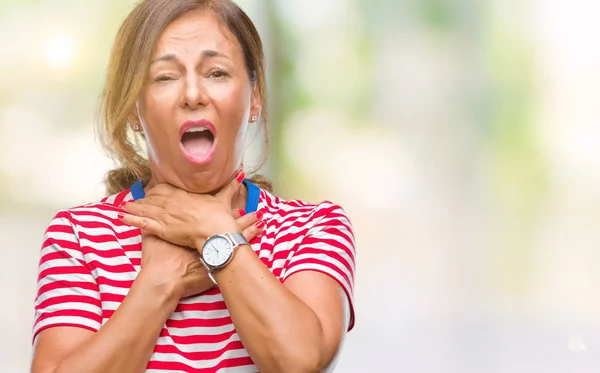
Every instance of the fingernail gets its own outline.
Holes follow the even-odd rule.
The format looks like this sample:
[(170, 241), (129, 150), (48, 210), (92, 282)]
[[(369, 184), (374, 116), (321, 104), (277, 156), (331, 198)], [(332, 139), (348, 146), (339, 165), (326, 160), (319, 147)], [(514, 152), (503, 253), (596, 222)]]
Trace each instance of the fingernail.
[(262, 218), (264, 215), (265, 214), (261, 211), (257, 211), (255, 214), (255, 215), (258, 220), (262, 220)]
[(123, 219), (125, 216), (125, 214), (121, 212), (119, 214), (118, 212), (118, 217), (119, 219)]
[(239, 209), (238, 212), (240, 216), (244, 216), (246, 213), (244, 209)]
[(255, 225), (257, 229), (263, 229), (265, 227), (266, 221), (262, 220), (258, 222)]
[(241, 171), (235, 176), (237, 177), (235, 177), (238, 182), (238, 183), (242, 183), (242, 182), (244, 179), (245, 175), (243, 171)]
[(126, 201), (124, 201), (120, 203), (119, 207), (123, 208), (128, 202)]

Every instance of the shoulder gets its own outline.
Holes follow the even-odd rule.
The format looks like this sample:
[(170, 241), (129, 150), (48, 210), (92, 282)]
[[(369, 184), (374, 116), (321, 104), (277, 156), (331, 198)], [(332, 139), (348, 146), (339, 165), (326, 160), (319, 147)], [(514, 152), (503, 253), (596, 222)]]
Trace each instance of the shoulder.
[(47, 232), (62, 231), (66, 233), (72, 233), (78, 236), (79, 231), (104, 227), (109, 227), (113, 228), (116, 226), (121, 225), (117, 215), (121, 210), (121, 203), (132, 199), (131, 193), (128, 189), (121, 192), (108, 196), (96, 201), (81, 205), (59, 210), (54, 216), (50, 222)]
[(309, 228), (325, 225), (342, 225), (347, 227), (347, 229), (352, 230), (352, 226), (347, 214), (341, 206), (333, 202), (325, 200), (319, 203), (310, 203), (299, 199), (287, 200), (272, 194), (262, 189), (259, 208), (265, 215), (266, 219), (282, 222), (293, 222), (297, 226), (302, 225)]

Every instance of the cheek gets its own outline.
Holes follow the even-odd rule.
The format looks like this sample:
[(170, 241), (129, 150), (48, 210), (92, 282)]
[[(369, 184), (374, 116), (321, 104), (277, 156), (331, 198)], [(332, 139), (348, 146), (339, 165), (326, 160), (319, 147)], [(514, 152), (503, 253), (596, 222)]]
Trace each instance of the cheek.
[(212, 99), (219, 112), (219, 115), (228, 129), (232, 128), (236, 129), (241, 125), (246, 122), (250, 109), (250, 91), (245, 87), (233, 84), (234, 83), (227, 83), (215, 88), (212, 92)]
[(173, 105), (177, 103), (180, 96), (180, 89), (176, 83), (167, 85), (150, 87), (141, 94), (139, 108), (142, 119), (151, 127), (154, 123), (154, 122), (168, 115), (169, 111), (173, 109)]
[(138, 106), (138, 112), (146, 133), (146, 139), (149, 156), (155, 158), (156, 153), (162, 148), (167, 148), (172, 134), (167, 130), (169, 123), (169, 119), (173, 117), (172, 113), (173, 105), (177, 105), (178, 93), (177, 87), (173, 86), (152, 87), (141, 94)]
[(151, 90), (149, 95), (154, 102), (158, 102), (171, 103), (176, 102), (180, 99), (182, 92), (184, 88), (184, 84), (182, 80), (179, 80), (159, 85), (153, 86)]
[(241, 101), (240, 89), (236, 87), (234, 83), (223, 83), (219, 84), (215, 84), (210, 88), (212, 101), (216, 104), (221, 105), (228, 105), (232, 107), (240, 105)]

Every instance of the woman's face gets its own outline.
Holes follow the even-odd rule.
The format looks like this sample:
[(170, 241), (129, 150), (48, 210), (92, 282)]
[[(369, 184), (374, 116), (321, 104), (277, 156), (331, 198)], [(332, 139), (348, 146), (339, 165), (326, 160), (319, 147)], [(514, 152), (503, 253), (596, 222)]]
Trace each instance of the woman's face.
[(227, 34), (226, 28), (221, 26), (216, 15), (209, 11), (192, 11), (175, 21), (166, 28), (157, 43), (151, 63), (146, 83), (136, 105), (137, 111), (132, 121), (138, 120), (141, 124), (147, 141), (148, 153), (154, 183), (166, 182), (190, 192), (205, 193), (216, 190), (228, 181), (241, 166), (245, 143), (246, 127), (252, 115), (259, 116), (260, 102), (258, 91), (249, 79), (241, 47), (237, 44), (234, 36)]

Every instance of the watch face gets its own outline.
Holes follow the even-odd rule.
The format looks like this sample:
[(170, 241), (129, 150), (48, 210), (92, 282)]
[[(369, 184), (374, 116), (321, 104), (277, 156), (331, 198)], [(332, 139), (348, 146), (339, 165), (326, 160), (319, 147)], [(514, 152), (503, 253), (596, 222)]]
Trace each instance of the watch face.
[(202, 256), (205, 262), (209, 265), (214, 267), (218, 267), (225, 264), (229, 259), (232, 253), (232, 246), (230, 242), (225, 238), (220, 236), (214, 236), (209, 239), (203, 247)]

